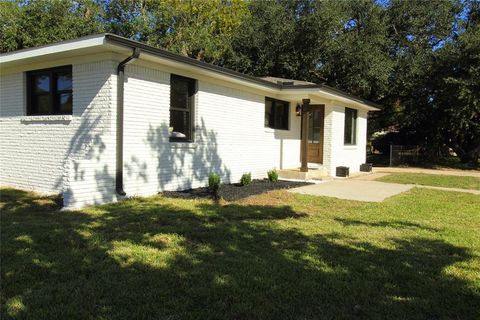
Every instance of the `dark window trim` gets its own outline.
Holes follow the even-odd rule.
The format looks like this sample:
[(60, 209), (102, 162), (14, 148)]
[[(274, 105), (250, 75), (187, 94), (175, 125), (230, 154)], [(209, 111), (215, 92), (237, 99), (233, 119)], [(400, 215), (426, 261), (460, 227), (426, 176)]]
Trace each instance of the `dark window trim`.
[(190, 95), (191, 93), (192, 97), (189, 101), (188, 109), (182, 108), (172, 107), (172, 101), (170, 96), (170, 105), (169, 112), (171, 118), (171, 111), (179, 111), (188, 113), (190, 125), (189, 128), (190, 129), (186, 138), (176, 137), (169, 137), (169, 142), (177, 142), (190, 143), (194, 142), (195, 128), (194, 130), (195, 122), (195, 104), (196, 94), (198, 90), (198, 83), (196, 79), (186, 77), (174, 74), (170, 74), (170, 94), (171, 96), (172, 88), (171, 90), (172, 79), (175, 78), (183, 81), (187, 81), (189, 84), (189, 90), (191, 90)]
[[(65, 66), (27, 71), (26, 76), (26, 84), (27, 89), (26, 91), (27, 97), (26, 116), (51, 115), (72, 115), (73, 111), (73, 82), (72, 65), (65, 65)], [(42, 74), (48, 74), (50, 81), (49, 86), (50, 89), (48, 93), (47, 93), (37, 95), (49, 95), (49, 102), (51, 109), (51, 113), (47, 114), (42, 113), (34, 113), (32, 102), (32, 98), (34, 85), (32, 82), (35, 75), (39, 75)], [(62, 90), (57, 92), (57, 79), (53, 75), (61, 72), (69, 72), (72, 76), (72, 89), (66, 90)], [(72, 110), (67, 113), (63, 112), (59, 112), (59, 101), (56, 96), (64, 93), (70, 93), (72, 96)]]
[[(265, 104), (266, 102), (266, 101), (270, 101), (273, 103), (277, 102), (286, 103), (287, 105), (287, 128), (276, 128), (265, 125), (265, 126), (263, 127), (268, 128), (275, 130), (279, 130), (288, 131), (290, 130), (290, 102), (269, 97), (265, 97)], [(272, 109), (275, 110), (275, 108)], [(275, 119), (275, 116), (274, 117)]]
[[(344, 145), (349, 146), (356, 146), (357, 144), (357, 128), (358, 110), (356, 109), (345, 107), (345, 112), (344, 131)], [(347, 118), (347, 110), (351, 111), (353, 112), (353, 116), (352, 135), (353, 141), (349, 142), (347, 142), (346, 130)]]

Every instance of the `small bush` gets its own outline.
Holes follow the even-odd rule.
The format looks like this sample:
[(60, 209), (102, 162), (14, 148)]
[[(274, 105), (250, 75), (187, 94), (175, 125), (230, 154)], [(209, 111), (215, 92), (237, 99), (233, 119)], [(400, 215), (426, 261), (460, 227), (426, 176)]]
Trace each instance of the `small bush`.
[(241, 178), (240, 181), (241, 185), (244, 186), (248, 185), (250, 184), (252, 180), (251, 174), (250, 172), (248, 173), (244, 173)]
[(277, 173), (276, 169), (273, 169), (267, 172), (267, 174), (268, 178), (270, 182), (277, 182), (278, 180), (278, 171)]
[(217, 195), (220, 187), (220, 183), (221, 183), (219, 175), (215, 173), (211, 173), (209, 176), (208, 181), (208, 186), (212, 193), (214, 193), (214, 195)]

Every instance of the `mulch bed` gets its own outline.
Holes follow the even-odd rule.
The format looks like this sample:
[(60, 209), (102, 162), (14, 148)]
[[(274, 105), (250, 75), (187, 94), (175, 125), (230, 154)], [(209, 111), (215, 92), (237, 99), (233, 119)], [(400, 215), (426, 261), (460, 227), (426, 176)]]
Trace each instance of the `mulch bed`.
[[(252, 180), (251, 184), (244, 186), (237, 184), (222, 184), (220, 187), (218, 196), (227, 201), (234, 201), (249, 197), (249, 196), (261, 194), (272, 190), (283, 189), (288, 189), (313, 184), (306, 182), (300, 182), (280, 180), (274, 183), (273, 183), (266, 179), (262, 180)], [(166, 191), (159, 194), (167, 197), (188, 199), (203, 198), (214, 198), (208, 188), (203, 187), (201, 188), (192, 189), (181, 191)]]

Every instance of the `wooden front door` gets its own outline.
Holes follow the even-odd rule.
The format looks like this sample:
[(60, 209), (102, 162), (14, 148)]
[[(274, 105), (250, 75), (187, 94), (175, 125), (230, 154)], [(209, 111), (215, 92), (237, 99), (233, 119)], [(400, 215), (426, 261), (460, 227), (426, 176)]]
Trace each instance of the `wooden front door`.
[(316, 106), (312, 105), (308, 120), (309, 121), (308, 128), (308, 146), (307, 161), (313, 163), (318, 163), (323, 164), (323, 147), (324, 137), (323, 139), (324, 131), (324, 105)]

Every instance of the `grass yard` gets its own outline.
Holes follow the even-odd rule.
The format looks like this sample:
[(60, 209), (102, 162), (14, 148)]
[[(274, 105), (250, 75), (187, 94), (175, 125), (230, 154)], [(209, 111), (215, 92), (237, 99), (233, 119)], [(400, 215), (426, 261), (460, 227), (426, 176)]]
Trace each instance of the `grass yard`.
[(1, 319), (333, 319), (480, 319), (480, 196), (415, 188), (381, 203), (364, 203), (291, 194), (285, 191), (275, 191), (233, 203), (155, 197), (144, 199), (134, 199), (75, 212), (59, 212), (55, 200), (12, 189), (2, 189), (1, 194), (1, 305)]
[(461, 176), (439, 175), (432, 174), (412, 173), (394, 173), (389, 175), (378, 178), (377, 181), (405, 184), (416, 184), (421, 185), (441, 187), (456, 188), (469, 189), (480, 190), (480, 178), (469, 176)]

